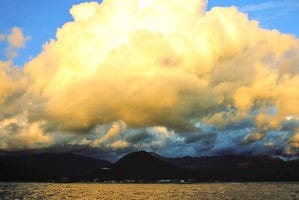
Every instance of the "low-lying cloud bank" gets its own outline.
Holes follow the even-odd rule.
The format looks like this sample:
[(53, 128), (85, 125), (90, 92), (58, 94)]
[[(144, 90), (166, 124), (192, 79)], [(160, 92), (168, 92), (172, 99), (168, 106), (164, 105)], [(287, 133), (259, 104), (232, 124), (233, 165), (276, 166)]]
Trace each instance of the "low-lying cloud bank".
[(94, 2), (75, 5), (69, 10), (75, 20), (65, 24), (57, 30), (56, 38), (44, 44), (42, 52), (21, 68), (13, 66), (12, 61), (17, 54), (17, 50), (24, 47), (28, 38), (23, 35), (21, 29), (14, 27), (10, 35), (0, 34), (0, 41), (5, 41), (9, 44), (6, 51), (8, 61), (0, 61), (0, 149), (9, 151), (33, 149), (73, 147), (77, 149), (88, 147), (104, 154), (113, 156), (126, 152), (139, 149), (151, 150), (166, 155), (210, 155), (231, 153), (266, 154), (285, 156), (297, 156), (299, 151), (299, 65), (299, 40), (294, 36), (260, 28), (257, 21), (250, 21), (246, 15), (233, 7), (226, 8), (216, 7), (207, 12), (205, 0), (192, 0), (184, 4), (177, 0), (162, 1), (154, 0), (129, 0), (125, 1), (105, 0), (101, 4)]

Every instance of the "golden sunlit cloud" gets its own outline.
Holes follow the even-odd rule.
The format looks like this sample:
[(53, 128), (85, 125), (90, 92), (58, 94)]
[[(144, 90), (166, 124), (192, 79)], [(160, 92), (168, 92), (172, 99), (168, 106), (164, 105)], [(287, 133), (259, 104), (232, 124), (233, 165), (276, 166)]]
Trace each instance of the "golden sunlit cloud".
[[(215, 7), (207, 12), (206, 7), (207, 1), (193, 0), (183, 4), (177, 0), (162, 1), (154, 0), (129, 0), (125, 1), (109, 0), (100, 4), (96, 2), (77, 4), (70, 11), (74, 20), (63, 25), (57, 32), (55, 40), (51, 40), (44, 45), (42, 52), (23, 67), (16, 82), (14, 73), (8, 73), (13, 67), (0, 67), (0, 82), (0, 107), (4, 109), (6, 99), (20, 89), (19, 80), (26, 80), (24, 91), (18, 98), (22, 99), (22, 105), (27, 114), (28, 136), (36, 136), (39, 143), (58, 143), (64, 140), (69, 144), (88, 145), (97, 148), (115, 149), (136, 148), (140, 145), (147, 148), (158, 148), (158, 134), (162, 137), (163, 145), (183, 146), (190, 151), (200, 149), (221, 150), (221, 145), (216, 144), (222, 136), (216, 135), (236, 131), (230, 129), (232, 124), (243, 124), (239, 136), (239, 144), (231, 145), (235, 148), (246, 148), (262, 140), (272, 140), (271, 131), (276, 131), (290, 138), (294, 133), (294, 129), (283, 132), (282, 127), (286, 122), (288, 116), (299, 117), (299, 95), (298, 91), (299, 79), (298, 61), (299, 57), (299, 40), (293, 36), (281, 33), (275, 30), (268, 30), (260, 28), (257, 21), (250, 21), (247, 16), (233, 7), (225, 8)], [(9, 39), (11, 45), (17, 48), (24, 47), (24, 38), (20, 29), (14, 28), (13, 33)], [(278, 142), (279, 148), (284, 148), (289, 143), (287, 139)], [(2, 141), (1, 148), (15, 149), (15, 146), (2, 146), (7, 140)], [(33, 148), (33, 143), (18, 148)], [(139, 142), (145, 138), (151, 138), (151, 142)], [(129, 140), (134, 134), (141, 139)], [(102, 127), (100, 133), (96, 133), (97, 127)], [(266, 149), (266, 143), (260, 143)], [(7, 128), (2, 124), (1, 130)], [(299, 121), (293, 120), (295, 124)]]

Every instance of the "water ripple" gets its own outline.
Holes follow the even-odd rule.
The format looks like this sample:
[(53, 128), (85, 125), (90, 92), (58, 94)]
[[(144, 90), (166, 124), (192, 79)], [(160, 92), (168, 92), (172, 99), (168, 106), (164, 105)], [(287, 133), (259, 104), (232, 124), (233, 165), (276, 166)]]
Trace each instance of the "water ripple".
[(103, 184), (81, 183), (64, 184), (52, 183), (0, 183), (0, 200), (13, 199), (27, 200), (28, 199), (48, 199), (52, 200), (59, 199), (100, 199), (104, 200), (117, 199), (126, 200), (124, 199), (137, 200), (141, 199), (156, 200), (170, 200), (194, 199), (215, 200), (219, 199), (223, 200), (228, 199), (240, 199), (244, 200), (259, 199), (299, 199), (299, 183), (213, 183), (191, 184)]

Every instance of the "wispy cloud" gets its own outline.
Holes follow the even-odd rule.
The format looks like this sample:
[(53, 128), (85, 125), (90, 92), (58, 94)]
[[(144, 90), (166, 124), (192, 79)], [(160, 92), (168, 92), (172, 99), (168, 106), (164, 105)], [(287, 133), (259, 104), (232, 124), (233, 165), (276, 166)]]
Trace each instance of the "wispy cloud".
[(255, 4), (250, 4), (243, 6), (239, 7), (240, 11), (245, 12), (258, 12), (270, 10), (275, 10), (279, 9), (283, 11), (288, 10), (296, 11), (299, 7), (299, 1), (293, 0), (287, 0), (285, 1), (269, 1), (261, 3)]
[(271, 9), (275, 9), (283, 7), (285, 4), (286, 3), (275, 1), (267, 1), (269, 2), (265, 2), (257, 4), (253, 4), (247, 5), (240, 7), (240, 10), (244, 12), (249, 12), (262, 11)]

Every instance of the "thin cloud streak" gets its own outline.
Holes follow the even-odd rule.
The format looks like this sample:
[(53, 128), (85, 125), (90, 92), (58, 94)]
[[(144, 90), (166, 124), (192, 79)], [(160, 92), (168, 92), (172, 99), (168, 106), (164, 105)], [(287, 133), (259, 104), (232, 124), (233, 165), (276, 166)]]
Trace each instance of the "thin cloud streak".
[(241, 10), (239, 11), (246, 12), (251, 12), (262, 11), (266, 10), (282, 8), (283, 7), (287, 5), (283, 2), (279, 1), (267, 1), (269, 2), (265, 2), (257, 4), (251, 4), (243, 6), (239, 8)]

